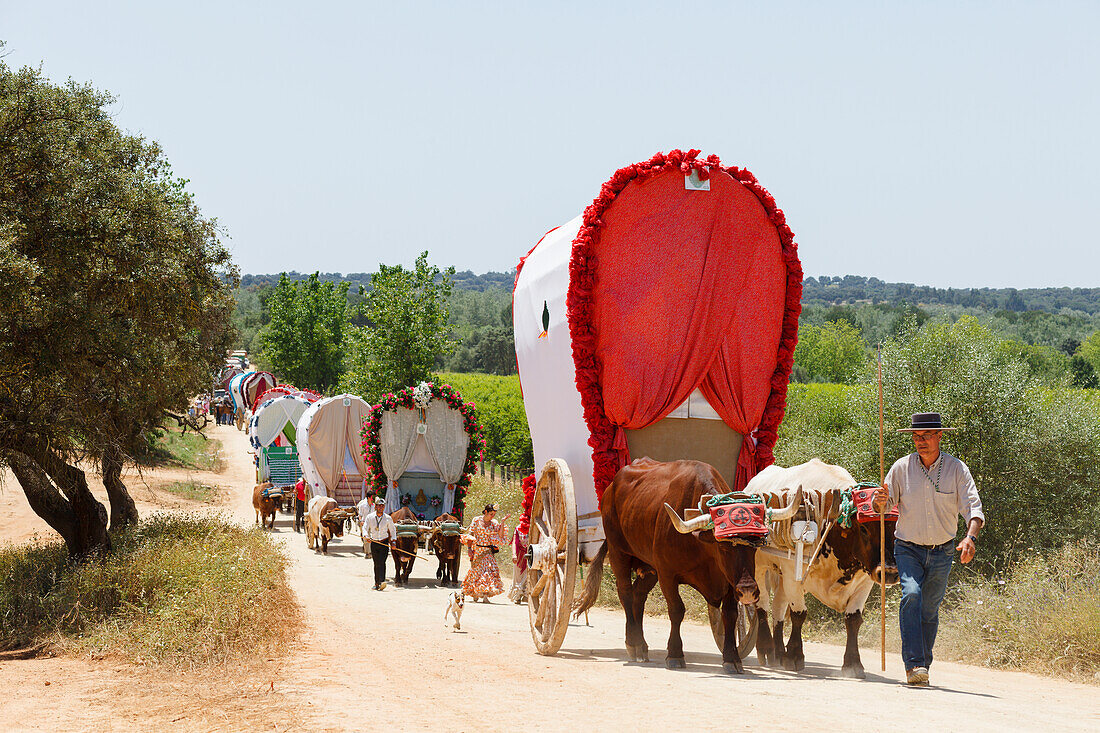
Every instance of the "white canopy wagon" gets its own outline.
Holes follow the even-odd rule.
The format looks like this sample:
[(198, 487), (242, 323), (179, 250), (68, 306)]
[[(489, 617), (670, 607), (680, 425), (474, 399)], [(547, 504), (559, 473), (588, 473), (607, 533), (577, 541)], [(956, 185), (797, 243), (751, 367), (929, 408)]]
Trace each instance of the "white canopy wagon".
[[(518, 265), (513, 298), (517, 362), (539, 475), (531, 513), (528, 596), (532, 636), (540, 654), (554, 654), (563, 642), (571, 610), (578, 563), (590, 563), (604, 538), (598, 502), (617, 470), (642, 455), (661, 461), (692, 459), (712, 464), (734, 490), (740, 490), (756, 472), (773, 462), (772, 450), (783, 415), (800, 311), (802, 273), (793, 236), (775, 202), (747, 170), (723, 166), (717, 157), (675, 150), (617, 171), (584, 214), (547, 233)], [(737, 631), (742, 655), (753, 645), (756, 628), (752, 610), (741, 605)], [(723, 632), (720, 611), (711, 607), (711, 628), (720, 647)]]

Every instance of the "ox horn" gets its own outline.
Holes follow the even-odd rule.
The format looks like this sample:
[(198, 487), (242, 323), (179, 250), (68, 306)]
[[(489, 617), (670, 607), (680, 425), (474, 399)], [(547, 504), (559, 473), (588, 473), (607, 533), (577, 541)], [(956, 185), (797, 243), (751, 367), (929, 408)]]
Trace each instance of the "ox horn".
[(767, 509), (767, 518), (769, 522), (780, 521), (789, 519), (793, 517), (801, 505), (803, 496), (802, 486), (799, 485), (793, 499), (785, 508), (779, 509)]
[(688, 534), (697, 531), (707, 529), (713, 524), (709, 514), (703, 514), (695, 518), (685, 522), (669, 504), (665, 503), (664, 507), (677, 531), (684, 534)]

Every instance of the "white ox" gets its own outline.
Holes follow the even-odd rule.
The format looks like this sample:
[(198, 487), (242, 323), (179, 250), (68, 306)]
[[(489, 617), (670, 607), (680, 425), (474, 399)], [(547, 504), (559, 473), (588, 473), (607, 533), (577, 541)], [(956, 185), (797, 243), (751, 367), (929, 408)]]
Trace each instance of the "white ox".
[(332, 537), (343, 537), (343, 520), (334, 520), (326, 518), (328, 514), (337, 510), (338, 506), (335, 499), (325, 496), (314, 496), (309, 501), (305, 518), (307, 546), (311, 549), (319, 549), (327, 555), (327, 546)]
[[(768, 546), (758, 549), (755, 559), (756, 581), (762, 591), (757, 606), (758, 639), (757, 652), (760, 664), (773, 666), (779, 664), (790, 670), (802, 670), (805, 664), (801, 634), (801, 628), (806, 616), (805, 594), (809, 592), (830, 608), (844, 614), (847, 640), (842, 669), (843, 677), (865, 677), (858, 650), (858, 633), (866, 600), (878, 577), (880, 559), (878, 522), (865, 526), (853, 520), (850, 528), (841, 528), (836, 522), (844, 490), (854, 487), (858, 482), (842, 467), (814, 460), (788, 469), (770, 465), (754, 477), (744, 489), (748, 493), (766, 496), (770, 506), (785, 506), (787, 494), (800, 485), (803, 491), (803, 508), (790, 525), (772, 533)], [(893, 522), (887, 521), (887, 584), (897, 583), (897, 572), (893, 557)], [(794, 540), (806, 538), (804, 560), (813, 562), (799, 574), (797, 553), (790, 550)], [(789, 614), (792, 635), (787, 645), (783, 644), (783, 625)], [(794, 537), (790, 527), (807, 530), (804, 534)], [(768, 624), (768, 610), (775, 624), (770, 630)], [(807, 525), (799, 525), (796, 520), (808, 520)], [(825, 536), (817, 548), (822, 531)]]

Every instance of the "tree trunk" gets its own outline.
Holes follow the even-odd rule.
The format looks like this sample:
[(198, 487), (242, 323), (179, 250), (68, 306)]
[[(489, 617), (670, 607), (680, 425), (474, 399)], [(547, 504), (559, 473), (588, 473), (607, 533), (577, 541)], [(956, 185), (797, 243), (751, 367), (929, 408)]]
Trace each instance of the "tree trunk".
[(107, 513), (105, 507), (90, 493), (84, 471), (70, 465), (48, 451), (37, 452), (34, 456), (18, 451), (8, 453), (9, 463), (33, 510), (63, 537), (71, 559), (80, 560), (109, 551), (111, 546), (107, 530)]
[(106, 452), (101, 463), (103, 480), (110, 502), (110, 530), (115, 531), (138, 522), (139, 516), (135, 503), (129, 494), (126, 486), (121, 479), (123, 464), (122, 453), (116, 448), (109, 448)]

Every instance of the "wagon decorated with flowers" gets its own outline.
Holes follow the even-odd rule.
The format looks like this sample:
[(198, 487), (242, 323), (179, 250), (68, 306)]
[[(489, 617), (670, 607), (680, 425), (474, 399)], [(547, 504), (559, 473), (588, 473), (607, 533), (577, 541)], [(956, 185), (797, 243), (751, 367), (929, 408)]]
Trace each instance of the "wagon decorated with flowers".
[(474, 404), (465, 400), (451, 385), (422, 382), (385, 396), (372, 408), (362, 430), (362, 457), (369, 469), (373, 487), (377, 494), (385, 497), (387, 514), (406, 506), (422, 523), (431, 523), (446, 514), (461, 519), (464, 509), (464, 498), (478, 459), (485, 445)]
[[(793, 236), (775, 202), (748, 170), (724, 166), (717, 157), (676, 150), (618, 170), (583, 214), (547, 233), (519, 263), (512, 299), (517, 362), (538, 472), (529, 518), (527, 594), (533, 640), (540, 654), (554, 654), (563, 643), (573, 599), (577, 564), (591, 562), (604, 540), (599, 500), (617, 471), (631, 460), (646, 456), (659, 461), (694, 459), (713, 465), (732, 489), (740, 491), (755, 473), (773, 462), (772, 450), (783, 414), (800, 313), (802, 273)], [(751, 609), (741, 606), (736, 633), (742, 654), (752, 645), (756, 629)], [(720, 647), (723, 631), (719, 610), (711, 607), (711, 626)]]

